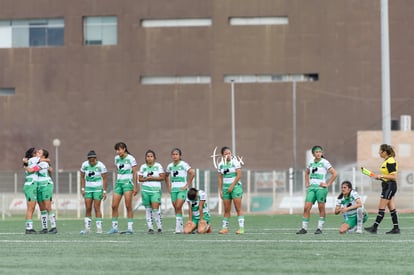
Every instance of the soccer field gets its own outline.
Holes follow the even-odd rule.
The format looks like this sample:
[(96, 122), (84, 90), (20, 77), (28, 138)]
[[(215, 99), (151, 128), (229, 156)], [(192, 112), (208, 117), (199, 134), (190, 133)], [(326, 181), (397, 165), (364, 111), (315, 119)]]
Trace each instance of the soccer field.
[[(401, 235), (384, 235), (392, 227), (388, 213), (380, 227), (377, 236), (367, 233), (338, 235), (338, 229), (342, 218), (338, 216), (328, 216), (324, 232), (321, 236), (313, 234), (317, 223), (317, 215), (312, 215), (308, 235), (295, 235), (301, 224), (301, 215), (262, 215), (246, 216), (245, 235), (235, 235), (237, 221), (235, 216), (231, 220), (231, 233), (224, 235), (217, 234), (221, 223), (221, 217), (212, 217), (213, 233), (206, 235), (188, 235), (174, 234), (175, 220), (171, 218), (164, 218), (164, 232), (161, 234), (147, 235), (144, 217), (136, 217), (134, 226), (135, 235), (112, 235), (92, 233), (84, 236), (78, 233), (83, 227), (83, 220), (58, 220), (58, 235), (24, 235), (24, 219), (10, 219), (0, 222), (1, 274), (183, 274), (374, 274), (412, 274), (414, 265), (411, 254), (414, 249), (414, 214), (400, 214)], [(120, 230), (126, 229), (126, 221), (120, 218)], [(110, 226), (110, 219), (104, 221), (104, 228), (108, 230)], [(365, 225), (371, 225), (374, 218), (373, 213)]]

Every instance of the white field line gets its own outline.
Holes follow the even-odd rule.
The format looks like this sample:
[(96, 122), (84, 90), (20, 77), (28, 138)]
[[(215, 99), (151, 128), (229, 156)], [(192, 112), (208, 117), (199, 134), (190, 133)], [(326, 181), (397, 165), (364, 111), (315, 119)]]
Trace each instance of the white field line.
[[(194, 239), (190, 240), (182, 240), (184, 239), (171, 240), (171, 239), (167, 241), (185, 242), (198, 243), (221, 243), (225, 242), (238, 243), (414, 243), (414, 240), (386, 240), (380, 239), (372, 240), (374, 239), (358, 240), (340, 240), (336, 239), (328, 240), (321, 239), (315, 240), (297, 240), (299, 239), (291, 240), (270, 240), (266, 239), (260, 240), (237, 240), (233, 239), (229, 240), (222, 239), (210, 240), (198, 240)], [(79, 240), (0, 240), (0, 243), (84, 243), (130, 243), (130, 240)]]
[(370, 239), (364, 240), (340, 240), (336, 239), (330, 240), (325, 240), (321, 239), (315, 240), (274, 240), (237, 240), (231, 239), (233, 240), (181, 240), (179, 241), (186, 242), (199, 242), (208, 243), (206, 242), (215, 243), (229, 242), (234, 243), (414, 243), (414, 240), (379, 240), (381, 239), (375, 240)]
[(131, 241), (129, 240), (121, 241), (123, 240), (101, 240), (103, 241), (97, 240), (50, 240), (0, 240), (0, 243), (131, 243)]

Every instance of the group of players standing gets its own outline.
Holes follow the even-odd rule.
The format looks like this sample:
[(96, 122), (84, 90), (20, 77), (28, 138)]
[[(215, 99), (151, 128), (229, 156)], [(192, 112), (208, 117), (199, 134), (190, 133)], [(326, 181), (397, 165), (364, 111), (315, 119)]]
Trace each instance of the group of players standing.
[[(307, 191), (304, 206), (304, 212), (302, 220), (302, 228), (295, 234), (307, 234), (311, 209), (314, 203), (317, 202), (319, 211), (319, 216), (317, 228), (314, 234), (322, 234), (326, 215), (325, 207), (328, 191), (328, 187), (332, 185), (337, 177), (337, 173), (329, 161), (324, 158), (323, 154), (323, 150), (321, 146), (313, 146), (312, 151), (314, 159), (310, 161), (307, 167), (305, 177), (305, 184)], [(382, 144), (379, 148), (379, 156), (384, 159), (380, 169), (380, 174), (370, 174), (369, 176), (377, 180), (381, 181), (382, 192), (381, 193), (378, 212), (375, 221), (372, 226), (365, 228), (365, 231), (376, 235), (378, 227), (384, 218), (386, 207), (388, 207), (393, 224), (393, 228), (385, 234), (399, 234), (400, 232), (398, 217), (395, 205), (394, 198), (397, 191), (397, 174), (398, 168), (393, 147), (387, 144)], [(343, 214), (344, 219), (339, 229), (339, 233), (343, 234), (349, 232), (362, 233), (362, 224), (368, 220), (368, 213), (364, 208), (359, 194), (354, 190), (350, 181), (343, 181), (341, 184), (341, 192), (336, 200), (335, 215)], [(331, 175), (327, 179), (327, 173)]]
[[(211, 233), (210, 217), (206, 194), (203, 190), (190, 188), (195, 175), (194, 169), (186, 162), (181, 159), (182, 153), (178, 147), (171, 151), (172, 162), (168, 164), (165, 171), (160, 163), (156, 162), (155, 152), (149, 149), (145, 154), (145, 163), (138, 169), (136, 160), (128, 151), (126, 143), (118, 142), (114, 147), (116, 154), (114, 163), (118, 171), (112, 197), (112, 228), (106, 233), (111, 234), (118, 233), (118, 210), (122, 197), (124, 198), (128, 221), (127, 229), (120, 234), (133, 234), (133, 196), (137, 195), (139, 182), (141, 186), (142, 204), (145, 208), (145, 215), (149, 234), (154, 234), (154, 219), (157, 226), (157, 233), (163, 232), (160, 208), (162, 195), (162, 183), (165, 182), (175, 211), (176, 225), (175, 233)], [(26, 152), (23, 162), (26, 174), (24, 189), (27, 203), (26, 220), (26, 234), (35, 234), (32, 218), (37, 203), (41, 213), (42, 233), (57, 234), (56, 217), (52, 209), (53, 182), (50, 176), (52, 170), (47, 150), (31, 148)], [(322, 146), (313, 146), (312, 151), (314, 158), (307, 166), (305, 177), (305, 185), (307, 189), (301, 228), (296, 234), (307, 234), (311, 208), (317, 201), (320, 216), (315, 234), (322, 234), (326, 216), (325, 205), (329, 186), (333, 184), (337, 176), (335, 169), (323, 156)], [(222, 147), (221, 152), (221, 160), (218, 166), (218, 184), (220, 196), (223, 201), (224, 213), (220, 234), (228, 234), (232, 201), (237, 212), (239, 228), (235, 234), (244, 234), (244, 219), (242, 208), (241, 164), (228, 147)], [(106, 198), (107, 186), (107, 167), (97, 157), (95, 151), (90, 151), (81, 167), (81, 189), (85, 202), (85, 228), (79, 233), (84, 234), (91, 232), (92, 208), (95, 212), (97, 233), (103, 233), (102, 224), (101, 202)], [(373, 225), (364, 229), (375, 234), (384, 216), (386, 206), (389, 209), (394, 227), (386, 234), (400, 234), (397, 211), (395, 206), (394, 197), (397, 190), (397, 175), (398, 167), (392, 146), (383, 143), (379, 149), (379, 154), (384, 160), (381, 166), (381, 173), (370, 176), (381, 181), (382, 189), (377, 217)], [(368, 220), (368, 213), (364, 208), (360, 197), (349, 181), (343, 181), (341, 185), (341, 191), (336, 202), (335, 214), (343, 214), (344, 220), (339, 229), (339, 233), (355, 232), (362, 233), (362, 224)], [(182, 209), (185, 202), (189, 205), (188, 220), (184, 226)], [(51, 230), (47, 229), (50, 220)], [(330, 179), (326, 177), (330, 173)]]
[[(160, 207), (162, 196), (162, 183), (165, 182), (167, 190), (170, 194), (175, 213), (176, 224), (175, 233), (197, 233), (201, 234), (212, 232), (206, 194), (203, 190), (191, 188), (195, 173), (194, 169), (182, 159), (182, 151), (178, 148), (174, 148), (171, 152), (172, 162), (167, 165), (165, 171), (160, 163), (156, 162), (156, 156), (154, 150), (148, 150), (145, 154), (145, 163), (138, 168), (135, 157), (128, 152), (127, 145), (122, 142), (117, 142), (114, 147), (116, 154), (114, 161), (117, 171), (117, 175), (112, 196), (112, 227), (106, 234), (133, 234), (133, 197), (138, 194), (138, 188), (140, 184), (142, 204), (145, 208), (145, 216), (149, 234), (162, 233), (163, 229)], [(46, 233), (57, 233), (55, 216), (51, 211), (51, 204), (53, 189), (53, 183), (49, 175), (51, 171), (48, 156), (39, 156), (47, 150), (36, 150), (31, 147), (36, 155), (29, 159), (26, 153), (25, 163), (27, 163), (26, 172), (25, 192), (27, 203), (26, 226), (26, 234), (37, 233), (33, 228), (32, 215), (38, 200), (42, 213), (42, 227), (44, 224), (43, 213), (46, 214), (46, 227), (48, 214), (53, 228), (48, 231), (40, 231)], [(107, 187), (107, 168), (102, 162), (98, 160), (95, 151), (90, 151), (87, 155), (87, 160), (81, 164), (81, 190), (85, 203), (84, 229), (79, 233), (88, 235), (92, 230), (92, 208), (95, 213), (96, 233), (103, 233), (102, 224), (101, 202), (106, 199)], [(220, 195), (224, 204), (224, 217), (222, 223), (222, 228), (218, 233), (223, 234), (228, 234), (232, 201), (236, 209), (239, 228), (235, 234), (244, 234), (244, 219), (242, 208), (241, 164), (232, 154), (229, 147), (222, 147), (221, 152), (221, 160), (218, 166), (218, 183)], [(123, 196), (127, 215), (127, 231), (118, 231), (118, 209)], [(42, 175), (48, 178), (47, 185), (52, 187), (48, 200), (50, 207), (43, 211), (41, 204), (44, 197), (40, 182), (44, 182)], [(189, 205), (188, 220), (184, 226), (182, 209), (185, 202)], [(154, 227), (154, 220), (157, 227), (157, 232)], [(36, 190), (32, 195), (31, 190)]]
[[(44, 149), (39, 149), (31, 148), (27, 150), (23, 159), (23, 164), (26, 174), (24, 186), (23, 190), (27, 201), (27, 207), (25, 220), (26, 234), (35, 234), (37, 233), (33, 227), (33, 214), (37, 204), (39, 205), (42, 230), (38, 233), (45, 234), (57, 234), (56, 221), (56, 217), (52, 208), (53, 182), (50, 176), (52, 169), (50, 166), (50, 161), (48, 158), (48, 151)], [(50, 221), (51, 228), (48, 231), (48, 221)]]

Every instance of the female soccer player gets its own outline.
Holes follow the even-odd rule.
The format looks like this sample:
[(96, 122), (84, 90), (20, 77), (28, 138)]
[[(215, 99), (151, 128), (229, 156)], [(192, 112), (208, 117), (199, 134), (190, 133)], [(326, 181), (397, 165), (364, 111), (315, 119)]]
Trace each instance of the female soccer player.
[[(325, 207), (328, 190), (328, 187), (332, 185), (338, 175), (328, 160), (323, 157), (323, 148), (317, 145), (312, 147), (312, 152), (314, 159), (308, 164), (305, 175), (305, 185), (307, 189), (307, 192), (304, 205), (304, 212), (302, 220), (302, 228), (295, 234), (306, 234), (308, 227), (312, 205), (317, 201), (318, 202), (319, 216), (318, 225), (315, 234), (322, 234), (323, 226), (325, 222), (326, 212)], [(325, 178), (329, 171), (331, 175), (329, 179)]]
[(339, 233), (343, 234), (348, 232), (352, 232), (355, 230), (356, 233), (362, 233), (362, 224), (367, 221), (368, 217), (368, 213), (363, 207), (361, 199), (359, 195), (356, 191), (352, 189), (352, 184), (348, 181), (344, 181), (341, 185), (342, 192), (338, 197), (336, 203), (335, 214), (337, 215), (341, 213), (344, 215), (344, 220), (339, 229)]
[(196, 229), (198, 234), (211, 233), (210, 218), (209, 210), (207, 202), (207, 197), (206, 193), (202, 190), (198, 190), (195, 188), (190, 188), (187, 194), (187, 201), (189, 209), (188, 214), (189, 214), (189, 218), (184, 229), (184, 234), (192, 234)]
[(365, 230), (371, 233), (376, 234), (379, 225), (383, 219), (385, 213), (385, 209), (387, 206), (390, 212), (393, 224), (393, 228), (385, 234), (399, 234), (400, 232), (397, 211), (395, 206), (394, 197), (397, 190), (397, 175), (398, 167), (397, 163), (395, 159), (395, 153), (392, 146), (385, 144), (381, 144), (379, 149), (379, 153), (380, 157), (384, 159), (384, 161), (381, 166), (381, 174), (373, 176), (377, 179), (381, 180), (382, 188), (381, 196), (379, 204), (379, 208), (377, 216), (374, 224), (370, 227), (365, 228)]
[(146, 220), (148, 228), (148, 233), (153, 235), (154, 231), (153, 220), (153, 215), (157, 225), (157, 232), (162, 234), (162, 228), (161, 213), (160, 209), (162, 194), (162, 188), (161, 184), (165, 179), (165, 175), (164, 170), (160, 163), (156, 162), (156, 157), (155, 152), (151, 150), (147, 150), (145, 154), (145, 164), (142, 164), (138, 172), (138, 177), (141, 184), (141, 190), (142, 204), (144, 205), (146, 212)]
[[(39, 167), (37, 179), (38, 192), (37, 193), (38, 202), (41, 213), (41, 217), (42, 231), (39, 233), (46, 234), (57, 234), (56, 216), (52, 208), (52, 200), (53, 196), (54, 184), (50, 175), (52, 173), (52, 169), (50, 166), (48, 158), (49, 154), (47, 150), (43, 149), (39, 149), (37, 152), (37, 156), (40, 158), (40, 162), (36, 165)], [(51, 224), (51, 228), (48, 232), (48, 218)]]
[(116, 183), (112, 199), (112, 228), (107, 232), (110, 234), (118, 233), (118, 210), (120, 202), (123, 196), (124, 196), (127, 213), (128, 222), (127, 231), (121, 232), (121, 234), (133, 234), (133, 215), (132, 198), (136, 195), (138, 191), (137, 174), (137, 163), (135, 158), (128, 152), (127, 145), (122, 142), (117, 142), (114, 147), (117, 155), (114, 161), (118, 171), (116, 179)]
[(97, 160), (97, 156), (94, 150), (90, 150), (87, 155), (87, 160), (82, 163), (80, 171), (81, 171), (81, 191), (84, 198), (85, 204), (85, 215), (84, 222), (85, 228), (79, 233), (83, 235), (89, 233), (91, 229), (92, 215), (92, 205), (95, 211), (96, 223), (96, 233), (102, 233), (102, 223), (101, 202), (106, 199), (107, 181), (107, 168), (101, 161)]
[[(56, 223), (56, 217), (52, 209), (52, 205), (51, 205), (53, 193), (53, 182), (50, 176), (52, 169), (50, 166), (48, 156), (49, 154), (47, 150), (43, 149), (36, 150), (32, 147), (26, 154), (25, 158), (23, 160), (26, 172), (26, 183), (28, 179), (32, 182), (31, 186), (25, 185), (25, 193), (27, 197), (26, 191), (30, 189), (31, 191), (35, 192), (35, 197), (41, 212), (41, 223), (42, 227), (41, 234), (45, 234), (49, 233), (53, 234), (57, 234)], [(37, 232), (34, 231), (31, 219), (26, 224), (26, 234), (32, 234)], [(28, 217), (32, 217), (35, 206), (34, 206), (33, 211), (28, 208), (29, 213), (31, 211), (31, 214), (27, 213)], [(48, 231), (48, 216), (50, 219), (52, 228)], [(34, 157), (29, 158), (30, 152)], [(31, 206), (33, 200), (30, 203)]]
[(231, 214), (231, 204), (233, 200), (233, 202), (238, 218), (239, 229), (236, 232), (236, 234), (244, 234), (244, 219), (242, 207), (242, 199), (243, 193), (242, 184), (240, 180), (242, 175), (240, 162), (234, 157), (232, 155), (230, 148), (225, 146), (221, 148), (221, 152), (222, 158), (218, 166), (218, 185), (220, 196), (223, 201), (224, 207), (224, 218), (222, 222), (222, 228), (219, 232), (219, 234), (227, 234), (229, 231), (229, 221)]
[[(26, 198), (27, 205), (25, 221), (26, 228), (25, 233), (28, 234), (35, 234), (37, 233), (33, 227), (33, 223), (32, 219), (34, 211), (36, 206), (37, 200), (37, 185), (34, 181), (37, 179), (37, 175), (35, 171), (30, 172), (26, 169), (25, 174), (25, 181), (23, 190)], [(36, 157), (36, 152), (35, 148), (31, 148), (26, 151), (23, 161), (24, 168), (34, 168), (39, 161), (39, 157)]]
[(195, 175), (194, 169), (186, 162), (181, 159), (182, 155), (182, 151), (178, 148), (174, 148), (171, 152), (171, 156), (173, 161), (167, 166), (166, 171), (166, 176), (165, 180), (167, 189), (170, 193), (173, 206), (175, 211), (176, 221), (176, 228), (175, 232), (179, 234), (184, 232), (183, 224), (182, 209), (184, 203), (187, 197), (187, 188), (191, 185)]

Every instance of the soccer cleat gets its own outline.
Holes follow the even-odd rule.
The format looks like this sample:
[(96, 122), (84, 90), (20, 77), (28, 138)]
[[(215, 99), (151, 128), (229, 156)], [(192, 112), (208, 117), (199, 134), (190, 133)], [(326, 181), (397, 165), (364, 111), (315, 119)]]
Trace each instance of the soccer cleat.
[(356, 226), (353, 227), (347, 230), (347, 233), (356, 233), (357, 229), (356, 230)]
[(48, 234), (48, 230), (49, 229), (45, 228), (43, 229), (38, 233), (41, 234)]
[(87, 229), (84, 230), (81, 230), (80, 233), (81, 235), (85, 235), (89, 233), (91, 231)]
[(118, 229), (116, 228), (112, 228), (106, 233), (109, 234), (114, 234), (118, 233)]
[(385, 233), (388, 234), (400, 234), (400, 229), (398, 228), (393, 228), (393, 229)]
[(25, 232), (25, 234), (37, 234), (37, 232), (33, 229), (26, 229)]
[(149, 229), (148, 232), (148, 234), (154, 234), (154, 230), (153, 229)]
[(211, 225), (208, 225), (208, 228), (206, 232), (206, 233), (210, 234), (208, 233), (212, 233), (212, 229)]
[(355, 233), (360, 234), (362, 234), (362, 229), (357, 229), (355, 232)]
[(129, 235), (133, 234), (133, 231), (129, 230), (125, 231), (119, 233), (125, 235)]
[(318, 228), (317, 228), (315, 232), (313, 233), (316, 234), (322, 234), (322, 230)]
[(376, 228), (373, 226), (369, 227), (365, 227), (364, 229), (368, 232), (372, 234), (377, 234), (377, 228)]
[(228, 234), (229, 231), (228, 228), (222, 228), (219, 232), (219, 234)]
[(50, 234), (57, 234), (57, 230), (55, 226), (54, 228), (52, 228), (47, 232)]
[(177, 228), (176, 226), (175, 234), (183, 234), (184, 232), (184, 228), (179, 226)]
[(160, 227), (157, 231), (157, 233), (161, 234), (162, 233), (162, 229)]
[(244, 228), (242, 227), (240, 228), (236, 231), (236, 234), (244, 234)]
[(308, 231), (303, 228), (302, 228), (297, 232), (295, 233), (298, 234), (306, 234), (307, 232)]
[(100, 234), (104, 233), (103, 232), (102, 228), (97, 228), (97, 229), (96, 233)]

